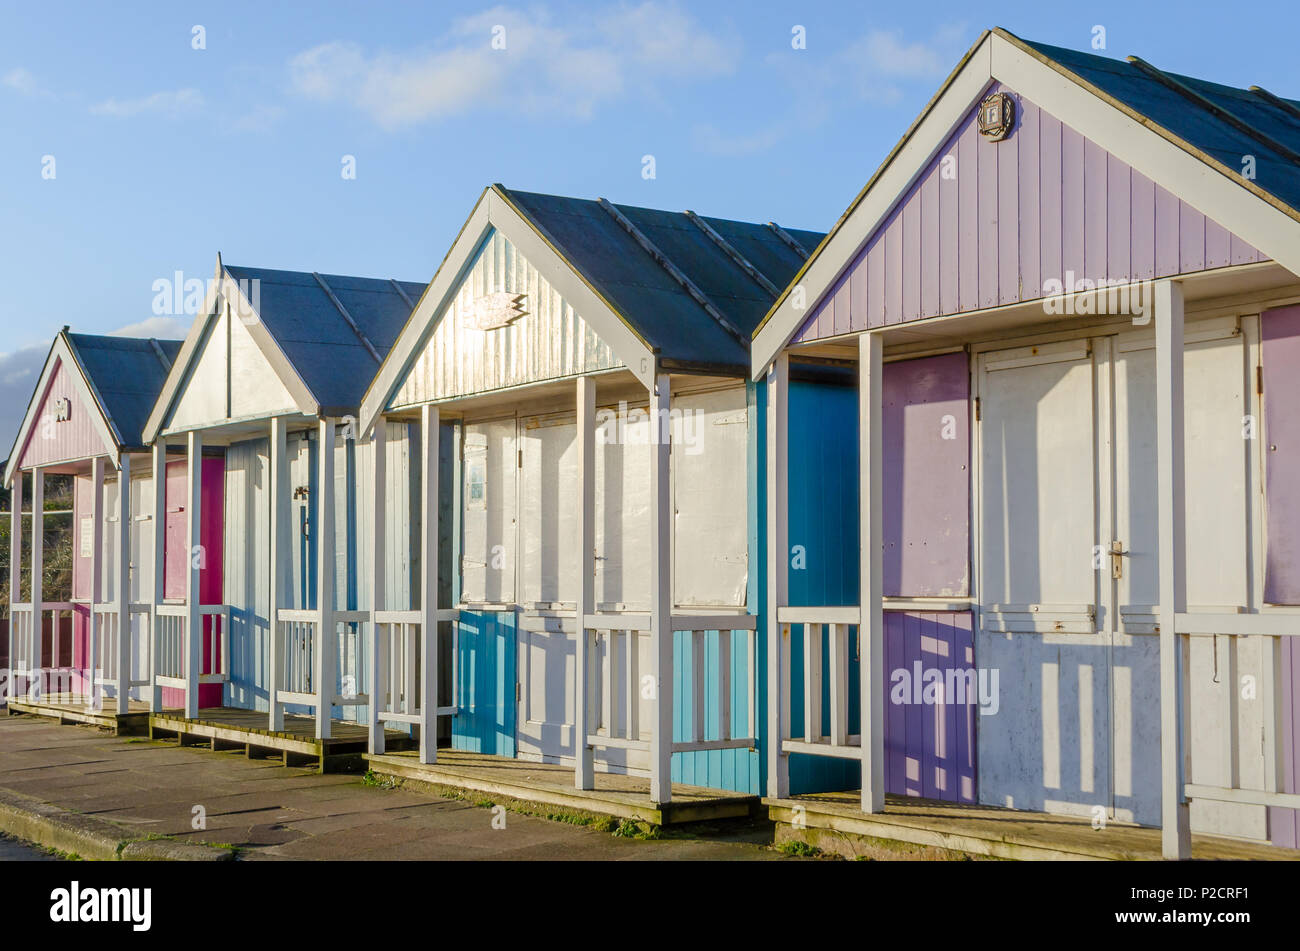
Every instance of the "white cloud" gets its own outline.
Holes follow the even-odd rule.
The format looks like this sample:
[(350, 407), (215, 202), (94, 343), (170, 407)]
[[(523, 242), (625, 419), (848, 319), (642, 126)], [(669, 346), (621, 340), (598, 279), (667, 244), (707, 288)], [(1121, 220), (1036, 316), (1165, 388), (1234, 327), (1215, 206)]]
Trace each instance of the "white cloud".
[(274, 126), (283, 116), (285, 112), (283, 107), (263, 103), (255, 106), (245, 114), (235, 119), (231, 124), (232, 129), (243, 132), (253, 132), (264, 131)]
[(110, 332), (108, 336), (129, 337), (150, 337), (158, 339), (183, 339), (188, 334), (193, 318), (189, 317), (182, 318), (173, 316), (154, 316)]
[(32, 96), (42, 92), (34, 75), (28, 70), (22, 67), (15, 67), (0, 77), (0, 85), (13, 89), (25, 95)]
[(160, 91), (138, 99), (120, 100), (111, 98), (91, 106), (90, 111), (94, 114), (117, 118), (129, 118), (144, 114), (152, 114), (176, 117), (195, 111), (203, 105), (203, 97), (197, 89), (191, 87), (172, 91)]
[[(738, 54), (737, 41), (712, 35), (680, 7), (652, 0), (635, 5), (626, 5), (588, 20), (567, 20), (560, 26), (543, 7), (523, 11), (501, 6), (456, 21), (431, 50), (370, 53), (354, 43), (332, 42), (296, 54), (288, 64), (292, 89), (303, 97), (329, 103), (346, 103), (362, 111), (382, 126), (393, 128), (481, 109), (508, 110), (515, 114), (544, 113), (586, 118), (632, 91), (651, 92), (657, 83), (715, 77), (734, 71)], [(494, 36), (504, 40), (504, 48), (493, 49)]]
[(890, 105), (899, 101), (905, 96), (903, 86), (920, 82), (931, 85), (942, 79), (956, 64), (967, 45), (964, 25), (949, 25), (939, 28), (928, 40), (907, 42), (900, 31), (872, 30), (850, 46), (838, 57), (861, 97), (869, 101)]

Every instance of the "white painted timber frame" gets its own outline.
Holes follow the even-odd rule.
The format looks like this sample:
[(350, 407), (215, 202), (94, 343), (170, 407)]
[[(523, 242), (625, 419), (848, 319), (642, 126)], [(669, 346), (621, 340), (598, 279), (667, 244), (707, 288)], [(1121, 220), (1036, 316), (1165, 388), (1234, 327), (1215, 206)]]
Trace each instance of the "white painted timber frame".
[(385, 750), (384, 724), (380, 717), (381, 708), (384, 704), (383, 677), (387, 662), (387, 640), (381, 633), (380, 613), (386, 609), (386, 534), (387, 502), (385, 490), (387, 466), (386, 419), (381, 416), (372, 433), (372, 529), (371, 578), (372, 603), (369, 682), (367, 692), (370, 699), (367, 724), (369, 752), (381, 755)]
[[(576, 381), (576, 436), (578, 451), (578, 523), (576, 532), (579, 548), (575, 558), (577, 570), (578, 589), (575, 600), (577, 619), (584, 619), (594, 612), (595, 540), (596, 384), (594, 379), (584, 376)], [(588, 790), (594, 787), (594, 756), (588, 737), (592, 733), (591, 710), (594, 706), (588, 683), (587, 673), (593, 640), (582, 620), (576, 624), (576, 668), (578, 675), (575, 679), (575, 784), (578, 789)]]
[(1300, 276), (1300, 212), (1282, 205), (1234, 169), (1227, 168), (1046, 57), (1002, 29), (985, 33), (975, 44), (768, 313), (755, 335), (752, 351), (752, 378), (758, 381), (784, 347), (931, 162), (958, 123), (964, 120), (991, 82), (1000, 82), (1030, 97), (1042, 109), (1068, 120), (1071, 127), (1293, 273)]
[(335, 612), (335, 570), (334, 555), (335, 531), (335, 422), (329, 419), (321, 419), (318, 425), (318, 482), (316, 494), (315, 521), (311, 528), (316, 540), (317, 576), (317, 619), (316, 642), (313, 646), (316, 735), (318, 739), (330, 739), (335, 690), (337, 655)]
[(859, 336), (859, 506), (860, 522), (859, 549), (861, 615), (859, 623), (861, 753), (862, 757), (861, 796), (863, 812), (883, 812), (885, 804), (884, 698), (886, 679), (884, 666), (883, 593), (883, 417), (882, 413), (883, 343), (880, 334), (866, 333)]
[(185, 716), (189, 719), (197, 718), (199, 707), (199, 692), (203, 638), (203, 616), (201, 612), (200, 567), (206, 556), (201, 546), (203, 441), (201, 432), (192, 431), (187, 434), (187, 500), (186, 504), (187, 544), (187, 589), (185, 640), (186, 652), (185, 675)]
[(103, 572), (102, 559), (104, 536), (105, 496), (105, 459), (97, 456), (92, 462), (92, 492), (91, 513), (92, 523), (91, 600), (88, 622), (86, 665), (87, 690), (85, 700), (88, 710), (98, 710), (102, 708), (102, 693), (95, 673), (103, 663), (98, 654), (102, 636), (101, 621), (96, 609), (103, 601)]
[(152, 713), (159, 713), (162, 709), (162, 687), (157, 678), (157, 651), (160, 640), (159, 631), (159, 608), (165, 601), (166, 493), (167, 440), (159, 438), (152, 446), (152, 526), (151, 537), (153, 570), (150, 619), (150, 644), (148, 655), (150, 660), (149, 681), (149, 708)]
[(391, 408), (390, 402), (432, 335), (487, 234), (494, 229), (500, 231), (528, 261), (547, 275), (547, 280), (627, 366), (646, 388), (653, 391), (658, 370), (656, 357), (649, 345), (558, 249), (545, 232), (510, 200), (503, 187), (495, 185), (485, 189), (434, 277), (417, 304), (363, 400), (358, 431), (367, 436), (381, 414)]
[(790, 731), (790, 691), (785, 683), (791, 673), (789, 632), (780, 614), (789, 602), (788, 480), (789, 359), (787, 354), (780, 353), (767, 373), (766, 468), (768, 548), (767, 561), (768, 614), (767, 687), (768, 702), (767, 785), (769, 797), (782, 798), (789, 796), (789, 758), (782, 741)]
[[(194, 322), (166, 379), (144, 429), (143, 437), (146, 444), (153, 444), (161, 434), (168, 433), (166, 426), (187, 385), (192, 371), (197, 364), (214, 322), (225, 312), (241, 320), (261, 352), (293, 399), (299, 412), (306, 417), (319, 417), (322, 411), (321, 404), (302, 379), (267, 328), (253, 305), (224, 266), (218, 253), (215, 274), (199, 317)], [(220, 425), (220, 421), (213, 421), (202, 428)]]
[[(12, 609), (21, 602), (21, 571), (23, 488), (22, 472), (18, 469), (17, 478), (12, 481), (10, 500), (11, 515), (10, 552), (10, 620), (8, 638), (8, 678), (6, 682), (9, 696), (18, 696), (16, 674), (17, 612)], [(33, 481), (37, 478), (34, 472)]]
[(438, 689), (438, 639), (439, 619), (438, 600), (439, 578), (439, 470), (440, 410), (426, 403), (421, 409), (421, 508), (422, 516), (420, 541), (421, 559), (420, 586), (421, 593), (420, 712), (419, 758), (421, 763), (433, 764), (437, 758)]
[(661, 804), (671, 801), (671, 758), (673, 747), (673, 655), (674, 641), (672, 573), (672, 502), (670, 476), (670, 450), (671, 428), (669, 413), (671, 402), (670, 377), (666, 374), (658, 376), (650, 395), (651, 452), (652, 456), (651, 483), (651, 664), (655, 690), (654, 721), (650, 743), (650, 799)]
[(117, 675), (115, 687), (115, 706), (117, 714), (124, 715), (129, 712), (130, 691), (132, 683), (131, 670), (131, 631), (132, 611), (131, 584), (131, 531), (133, 523), (131, 503), (131, 463), (129, 455), (123, 454), (119, 461), (119, 475), (116, 513), (118, 526), (114, 566), (116, 570), (115, 590), (116, 596), (115, 608), (117, 635), (115, 664)]

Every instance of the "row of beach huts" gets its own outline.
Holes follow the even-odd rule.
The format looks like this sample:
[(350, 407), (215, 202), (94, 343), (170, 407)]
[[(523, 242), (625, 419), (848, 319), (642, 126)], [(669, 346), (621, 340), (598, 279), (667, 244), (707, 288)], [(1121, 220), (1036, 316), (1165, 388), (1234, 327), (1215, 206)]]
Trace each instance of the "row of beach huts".
[[(1300, 102), (1036, 43), (996, 30), (983, 34), (829, 233), (487, 187), (428, 284), (218, 264), (184, 343), (61, 333), (54, 342), (4, 475), (13, 508), (10, 710), (144, 720), (159, 731), (332, 755), (361, 749), (373, 768), (411, 776), (450, 762), (466, 776), (521, 760), (551, 766), (576, 793), (616, 777), (655, 809), (724, 795), (764, 797), (776, 815), (815, 825), (821, 801), (880, 813), (899, 796), (1159, 826), (1166, 857), (1187, 857), (1192, 832), (1300, 848), (1300, 177)], [(75, 476), (73, 600), (51, 604), (41, 592), (43, 480), (50, 473)], [(59, 616), (73, 616), (71, 664), (44, 663)]]

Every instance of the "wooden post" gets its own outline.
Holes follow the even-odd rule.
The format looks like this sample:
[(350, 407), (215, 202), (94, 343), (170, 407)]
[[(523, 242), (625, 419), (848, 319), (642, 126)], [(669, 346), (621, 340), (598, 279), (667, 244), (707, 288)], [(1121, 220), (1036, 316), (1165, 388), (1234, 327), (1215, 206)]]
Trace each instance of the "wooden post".
[(382, 416), (375, 422), (372, 439), (372, 573), (371, 586), (372, 594), (371, 635), (369, 659), (368, 716), (369, 750), (373, 755), (385, 752), (384, 727), (379, 715), (385, 704), (386, 683), (387, 645), (378, 621), (379, 613), (386, 609), (386, 451), (387, 419)]
[(335, 422), (323, 418), (319, 424), (318, 463), (318, 486), (315, 524), (311, 527), (316, 541), (318, 631), (313, 653), (315, 661), (316, 735), (319, 740), (331, 737), (333, 699), (335, 692), (337, 649), (334, 617), (335, 577), (334, 547), (335, 543)]
[(278, 615), (286, 588), (284, 582), (289, 552), (285, 543), (288, 539), (286, 495), (289, 488), (286, 427), (284, 418), (274, 416), (271, 420), (269, 455), (269, 518), (270, 522), (269, 545), (270, 551), (268, 615), (269, 647), (268, 672), (268, 729), (276, 732), (283, 730), (283, 706), (278, 699), (283, 668), (283, 643), (280, 632)]
[[(655, 804), (671, 802), (671, 761), (673, 738), (673, 659), (674, 637), (672, 615), (673, 604), (672, 547), (673, 514), (670, 487), (671, 391), (669, 375), (660, 374), (650, 395), (651, 485), (651, 640), (652, 672), (655, 690), (650, 765), (650, 795)], [(638, 684), (628, 684), (629, 691), (638, 691)]]
[(768, 637), (767, 664), (768, 697), (766, 750), (767, 766), (767, 794), (777, 799), (789, 796), (789, 760), (781, 748), (790, 728), (789, 639), (778, 619), (778, 611), (787, 605), (789, 552), (787, 475), (788, 469), (788, 422), (789, 370), (788, 355), (780, 354), (767, 375), (766, 442), (767, 582), (766, 624)]
[(438, 662), (438, 594), (439, 455), (440, 413), (436, 406), (425, 404), (421, 410), (422, 429), (421, 448), (422, 525), (421, 532), (421, 626), (423, 641), (420, 652), (421, 719), (419, 745), (420, 763), (435, 764), (437, 756)]
[[(586, 740), (591, 733), (588, 683), (591, 639), (586, 628), (585, 618), (594, 608), (595, 401), (596, 385), (592, 377), (578, 377), (576, 388), (576, 425), (578, 456), (578, 478), (577, 495), (579, 500), (577, 534), (578, 544), (576, 562), (578, 585), (575, 602), (576, 627), (575, 740), (575, 784), (578, 789), (592, 790), (594, 782), (593, 750)], [(631, 685), (634, 698), (637, 694), (635, 685)]]
[(116, 556), (117, 582), (117, 657), (116, 712), (123, 715), (129, 712), (129, 704), (131, 684), (131, 643), (131, 538), (132, 518), (131, 493), (131, 462), (128, 454), (123, 453), (119, 463), (119, 485), (117, 515), (119, 529)]
[[(101, 662), (100, 658), (102, 635), (100, 616), (96, 610), (103, 600), (104, 567), (103, 563), (105, 511), (105, 473), (106, 465), (104, 457), (98, 456), (92, 460), (92, 505), (91, 604), (87, 643), (87, 692), (85, 703), (88, 709), (97, 710), (101, 705), (101, 688), (97, 681), (97, 668)], [(53, 664), (57, 667), (57, 657)]]
[(10, 561), (10, 612), (8, 666), (4, 697), (5, 701), (19, 696), (15, 672), (16, 660), (15, 646), (17, 639), (18, 615), (14, 609), (21, 601), (22, 512), (23, 506), (23, 472), (21, 468), (16, 471), (12, 484), (10, 501), (11, 509)]
[(860, 536), (860, 716), (862, 763), (861, 795), (863, 812), (883, 812), (885, 794), (884, 699), (886, 680), (883, 655), (882, 486), (883, 459), (882, 436), (882, 341), (879, 335), (866, 333), (859, 336), (859, 426), (860, 458), (859, 488)]
[(43, 593), (44, 469), (36, 466), (32, 471), (32, 528), (30, 589), (32, 604), (31, 656), (29, 662), (29, 669), (32, 673), (29, 682), (34, 679), (38, 697), (44, 694), (45, 675), (42, 667), (43, 649)]
[(157, 653), (160, 642), (158, 608), (165, 600), (166, 532), (166, 484), (167, 444), (165, 438), (159, 437), (152, 447), (153, 484), (152, 513), (152, 559), (153, 571), (151, 601), (149, 663), (148, 674), (150, 711), (157, 714), (162, 708), (162, 689), (157, 680)]
[(187, 590), (185, 718), (196, 719), (198, 715), (203, 646), (203, 618), (200, 611), (202, 604), (200, 585), (201, 567), (207, 559), (201, 541), (202, 509), (202, 480), (203, 448), (202, 435), (197, 431), (190, 431), (187, 438)]
[(1180, 645), (1176, 629), (1176, 616), (1186, 611), (1184, 392), (1184, 318), (1182, 285), (1164, 279), (1154, 285), (1156, 348), (1156, 386), (1159, 560), (1159, 627), (1161, 735), (1162, 851), (1165, 858), (1182, 859), (1190, 858), (1189, 806), (1184, 797), (1184, 775), (1182, 723), (1182, 673), (1179, 662)]

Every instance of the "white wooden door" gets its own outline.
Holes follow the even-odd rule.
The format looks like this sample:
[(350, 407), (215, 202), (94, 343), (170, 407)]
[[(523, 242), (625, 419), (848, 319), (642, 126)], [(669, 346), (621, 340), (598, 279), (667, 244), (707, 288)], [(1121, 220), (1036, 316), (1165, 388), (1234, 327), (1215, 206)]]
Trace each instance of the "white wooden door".
[(1097, 804), (1109, 809), (1110, 785), (1109, 644), (1095, 632), (1103, 609), (1094, 565), (1099, 513), (1108, 501), (1099, 484), (1099, 456), (1109, 453), (1104, 401), (1092, 341), (1076, 340), (981, 354), (977, 367), (979, 465), (977, 501), (981, 615), (975, 657), (978, 668), (998, 671), (998, 712), (982, 712), (978, 727), (981, 801), (1020, 808), (1088, 814)]
[[(981, 624), (976, 656), (979, 667), (1000, 669), (1000, 712), (980, 720), (980, 789), (982, 801), (1083, 814), (1156, 825), (1160, 817), (1157, 494), (1154, 335), (1149, 327), (1111, 335), (982, 354), (977, 383), (980, 400), (978, 497)], [(1187, 567), (1189, 608), (1233, 612), (1251, 605), (1251, 525), (1259, 523), (1251, 493), (1254, 444), (1242, 438), (1246, 416), (1258, 417), (1250, 370), (1254, 324), (1240, 330), (1236, 319), (1189, 324), (1186, 335)], [(1235, 686), (1243, 673), (1263, 676), (1261, 649), (1253, 638), (1197, 639), (1190, 644), (1185, 680), (1193, 782), (1261, 786), (1264, 766), (1260, 744), (1264, 712), (1240, 701)], [(1200, 802), (1193, 807), (1195, 829), (1263, 838), (1263, 809)]]
[(516, 517), (517, 503), (516, 487), (517, 461), (516, 420), (512, 418), (465, 424), (463, 439), (463, 496), (462, 601), (474, 603), (509, 603), (515, 600)]
[(550, 762), (571, 762), (574, 754), (574, 685), (576, 677), (576, 633), (560, 631), (559, 619), (545, 614), (563, 608), (572, 608), (577, 579), (574, 553), (577, 547), (577, 499), (572, 489), (578, 479), (578, 460), (574, 414), (522, 417), (518, 421), (520, 464), (519, 508), (520, 620), (517, 631), (519, 696), (516, 733), (518, 756)]
[[(1158, 639), (1154, 635), (1158, 599), (1157, 516), (1154, 335), (1148, 327), (1115, 337), (1115, 536), (1126, 550), (1119, 579), (1113, 579), (1119, 616), (1113, 633), (1115, 814), (1154, 822), (1159, 810), (1159, 677)], [(1257, 455), (1250, 420), (1259, 418), (1252, 368), (1258, 331), (1255, 319), (1224, 318), (1187, 325), (1185, 354), (1186, 532), (1188, 610), (1233, 613), (1252, 605), (1252, 524), (1259, 524), (1253, 485)], [(1273, 649), (1267, 638), (1190, 638), (1184, 657), (1185, 735), (1191, 744), (1191, 781), (1208, 785), (1262, 788), (1264, 781), (1264, 705), (1242, 698), (1243, 677), (1264, 677), (1264, 652)], [(1263, 839), (1267, 834), (1265, 810), (1255, 806), (1193, 801), (1193, 829)]]

